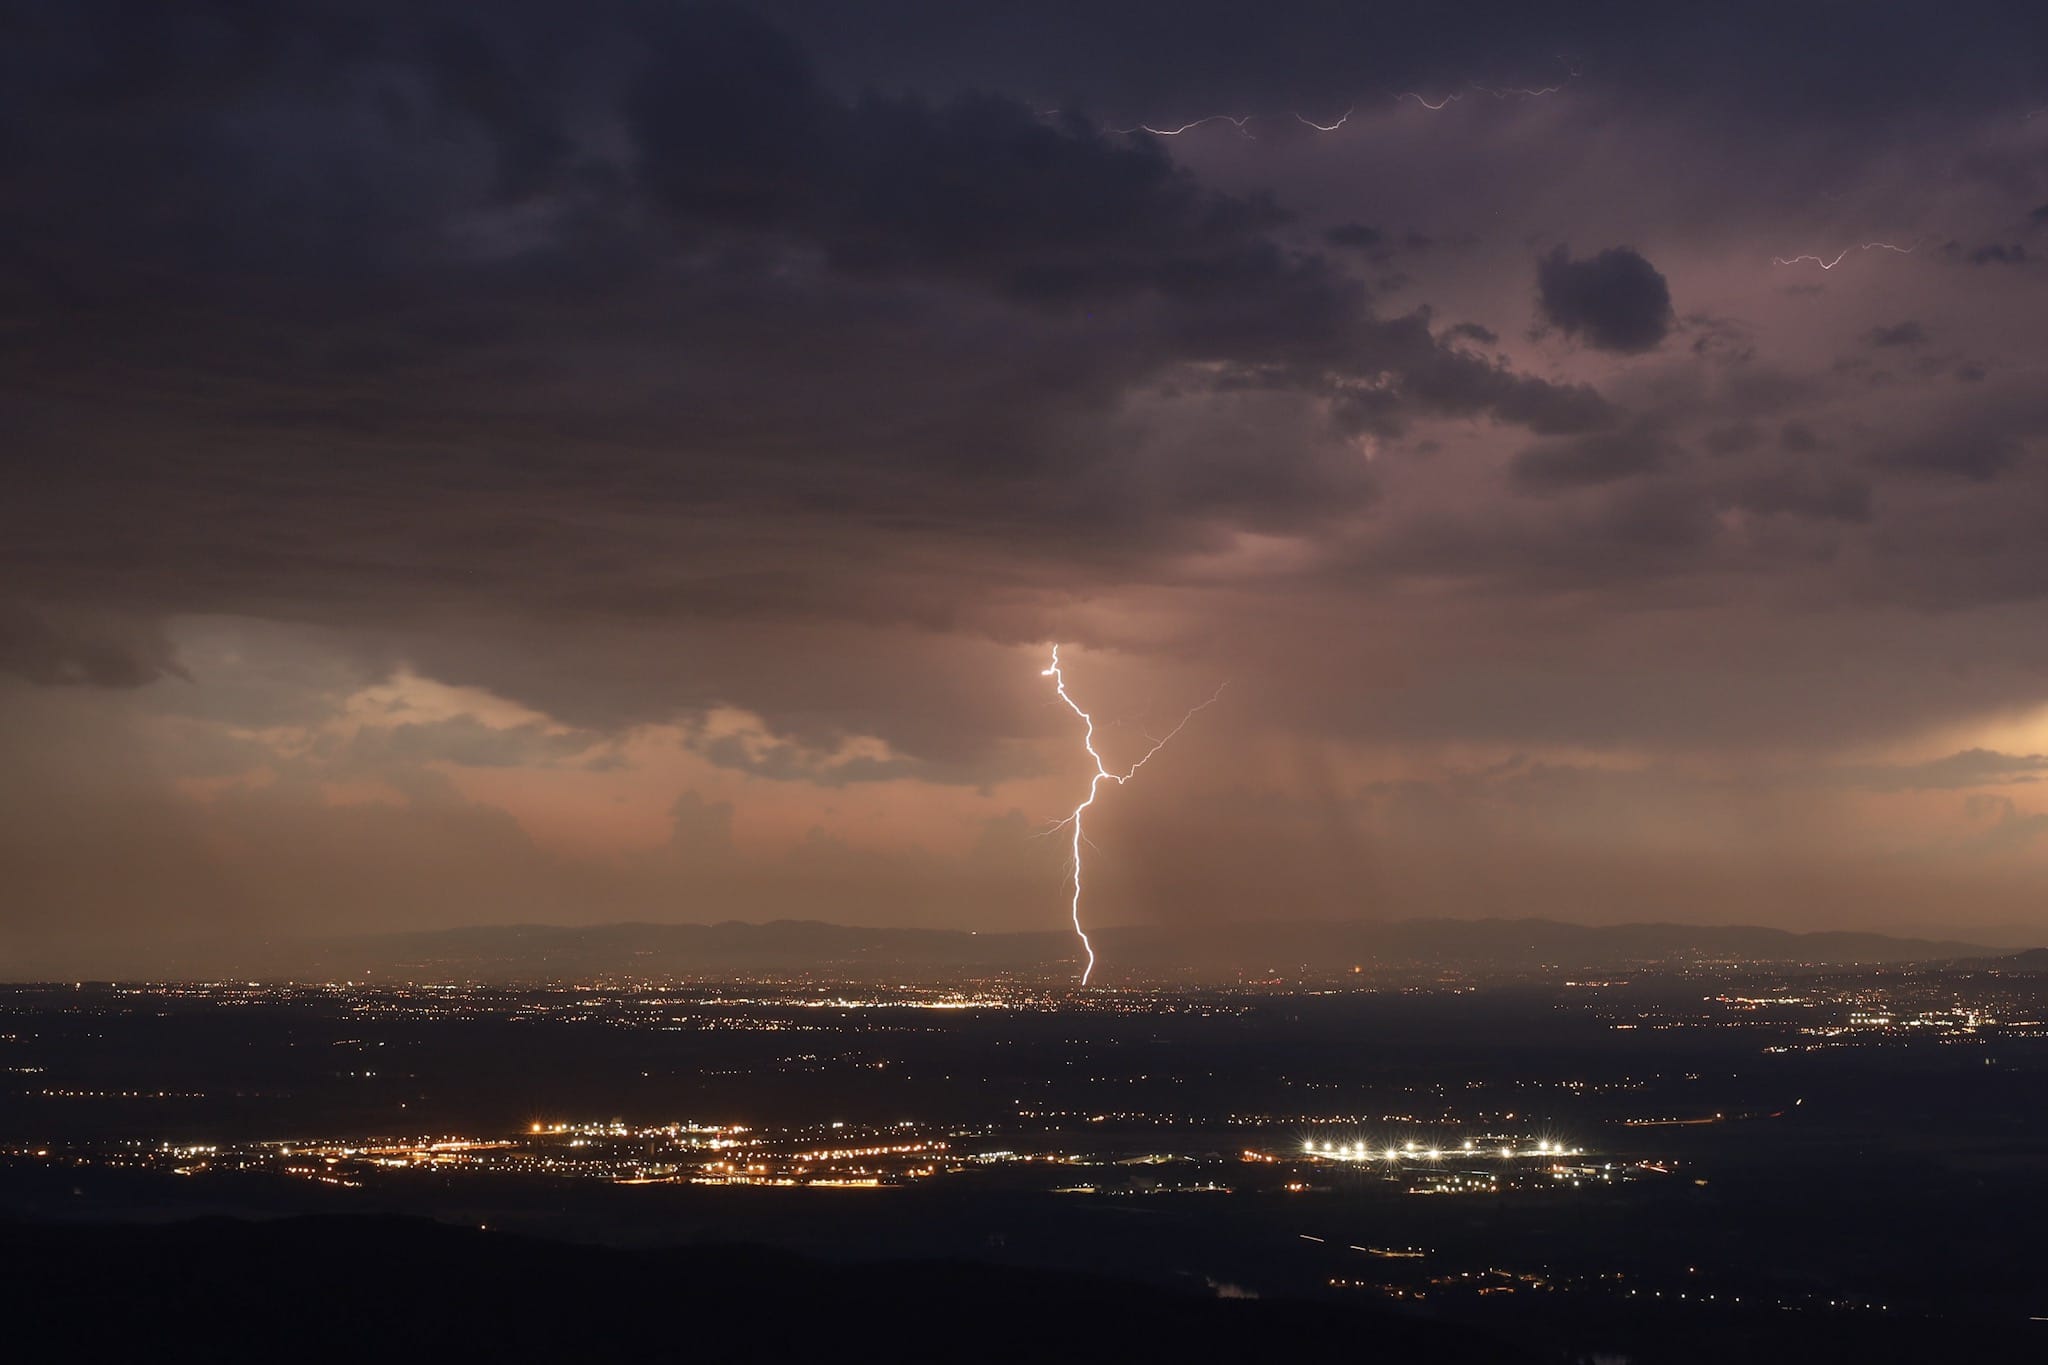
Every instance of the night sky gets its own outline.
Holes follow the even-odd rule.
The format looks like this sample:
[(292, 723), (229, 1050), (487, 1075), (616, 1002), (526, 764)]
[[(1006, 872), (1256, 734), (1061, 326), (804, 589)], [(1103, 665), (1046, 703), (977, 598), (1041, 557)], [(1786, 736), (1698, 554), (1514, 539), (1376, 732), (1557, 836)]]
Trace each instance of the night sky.
[(1110, 925), (1505, 914), (1867, 928), (2013, 942), (2048, 924), (2048, 8), (2037, 4), (1437, 4), (838, 0), (710, 9), (662, 2), (4, 0), (0, 35), (0, 971), (87, 967), (167, 941), (495, 923), (802, 918), (975, 929), (1063, 929), (1066, 845), (1037, 835), (1087, 790), (1079, 727), (1040, 674), (1054, 642), (1114, 764), (1227, 683), (1223, 696), (1090, 818), (1090, 913)]

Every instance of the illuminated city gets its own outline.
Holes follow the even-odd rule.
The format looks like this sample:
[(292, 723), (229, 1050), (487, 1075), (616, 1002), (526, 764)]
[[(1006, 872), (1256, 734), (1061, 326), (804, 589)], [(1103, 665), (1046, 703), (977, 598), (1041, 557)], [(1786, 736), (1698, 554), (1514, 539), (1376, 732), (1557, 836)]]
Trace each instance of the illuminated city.
[[(1953, 1180), (2029, 1168), (1992, 1116), (2048, 1064), (2048, 975), (2006, 968), (1711, 965), (1616, 972), (1403, 973), (1314, 984), (1089, 990), (1016, 979), (894, 986), (801, 979), (538, 986), (181, 984), (15, 988), (0, 994), (7, 1188), (29, 1207), (89, 1209), (111, 1199), (308, 1212), (425, 1210), (482, 1229), (640, 1241), (668, 1222), (867, 1255), (945, 1255), (967, 1237), (980, 1257), (1022, 1266), (1092, 1264), (1189, 1268), (1235, 1290), (1398, 1305), (1499, 1330), (1530, 1331), (1560, 1304), (1597, 1316), (1644, 1300), (1816, 1318), (1926, 1319), (1927, 1294), (1882, 1276), (1818, 1289), (1739, 1250), (1607, 1253), (1600, 1244), (1639, 1217), (1774, 1218), (1781, 1203), (1846, 1196), (1904, 1158), (1952, 1169), (1937, 1199), (1976, 1198)], [(1862, 1078), (1872, 1066), (1945, 1088), (1947, 1111), (1900, 1108)], [(185, 1061), (120, 1062), (124, 1037), (166, 1037)], [(1805, 1171), (1803, 1194), (1758, 1184), (1764, 1159)], [(1825, 1222), (1788, 1238), (1785, 1254), (1824, 1254)], [(1348, 1039), (1399, 1036), (1401, 1051), (1353, 1047)], [(2039, 1302), (2025, 1289), (2008, 1310), (2024, 1321)], [(1895, 1217), (1918, 1206), (1894, 1189)], [(1160, 1226), (1116, 1221), (1149, 1210)], [(1583, 1230), (1557, 1242), (1559, 1217)]]

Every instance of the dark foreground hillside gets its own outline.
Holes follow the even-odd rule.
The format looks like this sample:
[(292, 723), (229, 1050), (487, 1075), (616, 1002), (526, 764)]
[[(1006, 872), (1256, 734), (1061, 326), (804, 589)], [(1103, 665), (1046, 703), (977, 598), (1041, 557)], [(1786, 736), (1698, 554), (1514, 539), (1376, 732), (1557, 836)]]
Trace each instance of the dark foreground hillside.
[(1457, 1325), (1366, 1307), (1294, 1300), (1229, 1298), (1118, 1279), (954, 1262), (835, 1262), (750, 1246), (624, 1249), (545, 1240), (399, 1217), (300, 1217), (263, 1221), (207, 1219), (159, 1225), (0, 1222), (0, 1326), (11, 1360), (677, 1361), (1030, 1361), (1034, 1362), (1345, 1361), (1368, 1365), (1713, 1365), (1728, 1361), (1923, 1365), (1926, 1361), (2038, 1362), (2048, 1324), (1816, 1318), (1788, 1313), (1581, 1315), (1565, 1304), (1514, 1325), (1514, 1342)]
[(756, 1248), (624, 1250), (542, 1241), (412, 1219), (296, 1218), (265, 1222), (212, 1219), (161, 1226), (0, 1224), (10, 1263), (0, 1281), (0, 1320), (19, 1359), (211, 1358), (414, 1360), (1010, 1360), (1069, 1361), (1275, 1360), (1340, 1350), (1346, 1360), (1436, 1364), (1534, 1359), (1454, 1327), (1320, 1304), (1221, 1298), (1105, 1279), (945, 1263), (832, 1264)]

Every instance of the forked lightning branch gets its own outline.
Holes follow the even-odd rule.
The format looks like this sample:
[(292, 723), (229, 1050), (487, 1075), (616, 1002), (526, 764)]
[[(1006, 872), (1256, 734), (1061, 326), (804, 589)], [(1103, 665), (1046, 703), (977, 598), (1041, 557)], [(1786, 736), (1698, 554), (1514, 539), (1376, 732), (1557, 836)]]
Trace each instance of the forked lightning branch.
[(1152, 744), (1142, 757), (1121, 773), (1109, 770), (1095, 746), (1095, 725), (1089, 712), (1080, 707), (1067, 690), (1059, 659), (1059, 645), (1052, 646), (1051, 664), (1041, 675), (1054, 678), (1058, 696), (1084, 723), (1084, 746), (1095, 766), (1086, 797), (1069, 815), (1052, 827), (1056, 830), (1071, 827), (1072, 850), (1070, 911), (1073, 927), (1087, 956), (1079, 983), (1088, 986), (1097, 959), (1081, 920), (1083, 825), (1083, 814), (1094, 804), (1104, 780), (1123, 786), (1189, 723), (1193, 716), (1211, 705), (1222, 695), (1222, 685), (1208, 700), (1189, 710), (1172, 730)]

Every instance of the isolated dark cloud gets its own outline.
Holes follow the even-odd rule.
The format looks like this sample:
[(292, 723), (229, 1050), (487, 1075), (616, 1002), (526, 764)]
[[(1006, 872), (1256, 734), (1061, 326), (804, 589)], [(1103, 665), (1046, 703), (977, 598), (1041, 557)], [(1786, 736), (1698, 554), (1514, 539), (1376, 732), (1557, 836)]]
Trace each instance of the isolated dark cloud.
[(1668, 334), (1674, 321), (1670, 292), (1664, 276), (1636, 251), (1625, 247), (1608, 248), (1587, 259), (1573, 259), (1561, 245), (1540, 260), (1537, 271), (1539, 316), (1546, 324), (1599, 349), (1633, 354), (1655, 348)]

